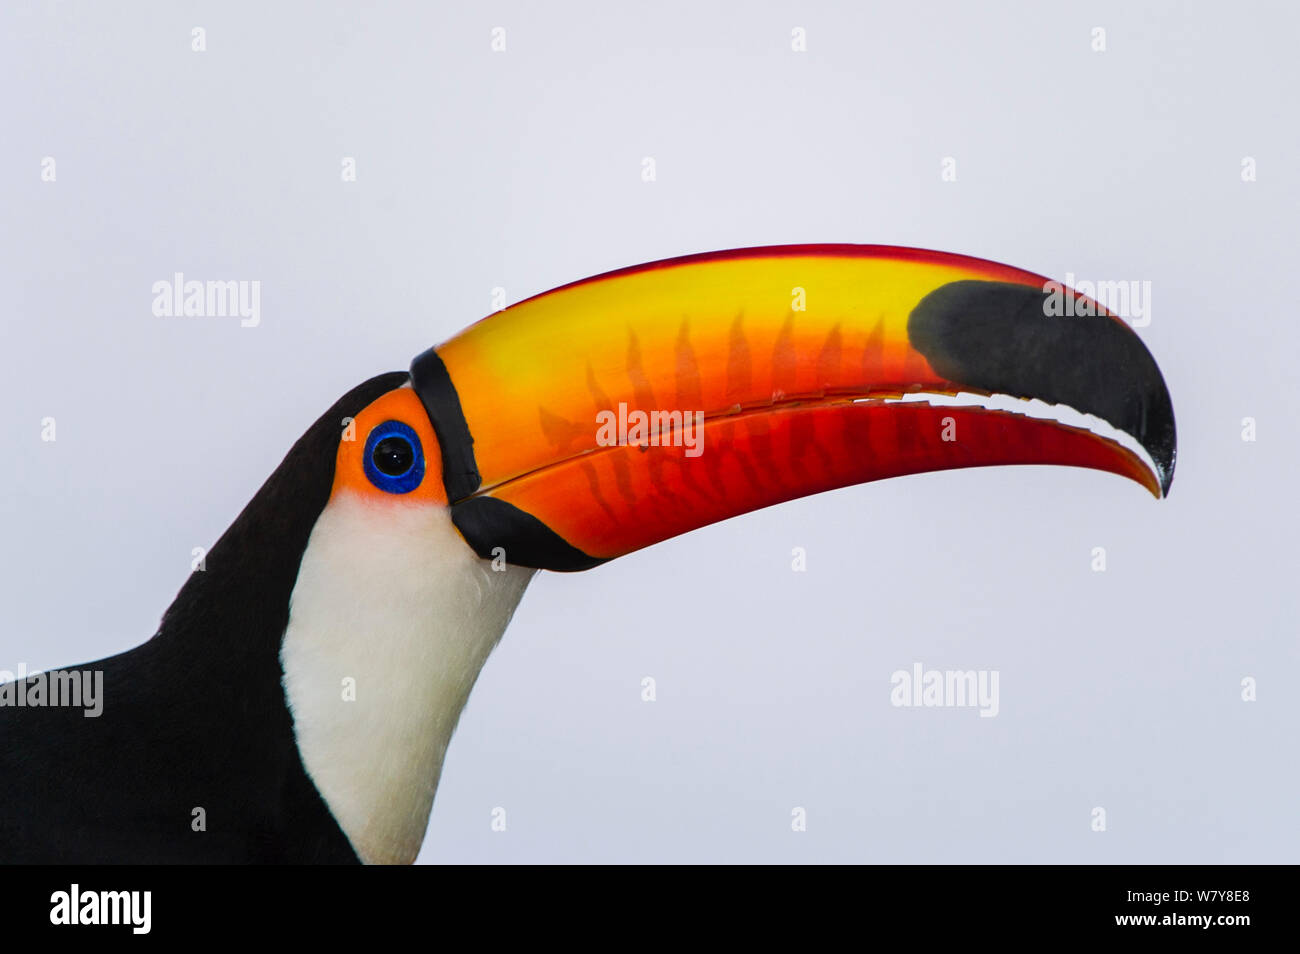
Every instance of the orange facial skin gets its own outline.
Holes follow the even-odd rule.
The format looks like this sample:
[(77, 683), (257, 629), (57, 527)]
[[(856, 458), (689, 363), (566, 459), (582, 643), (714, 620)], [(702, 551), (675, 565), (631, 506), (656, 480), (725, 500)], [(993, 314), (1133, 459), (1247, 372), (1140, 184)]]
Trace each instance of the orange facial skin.
[[(435, 503), (445, 506), (447, 502), (442, 477), (441, 453), (429, 419), (418, 397), (408, 386), (386, 393), (366, 407), (354, 420), (350, 431), (340, 422), (341, 438), (337, 454), (334, 480), (331, 497), (350, 492), (377, 506), (419, 503)], [(375, 426), (390, 420), (397, 420), (412, 428), (420, 439), (424, 458), (425, 474), (419, 486), (407, 493), (397, 494), (387, 492), (372, 484), (365, 471), (364, 454), (368, 436)]]

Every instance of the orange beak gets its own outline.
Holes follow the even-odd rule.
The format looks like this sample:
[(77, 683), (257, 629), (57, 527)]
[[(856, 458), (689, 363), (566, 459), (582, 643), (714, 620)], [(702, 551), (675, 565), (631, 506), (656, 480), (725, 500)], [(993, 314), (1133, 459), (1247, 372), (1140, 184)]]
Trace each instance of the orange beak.
[[(492, 315), (414, 361), (411, 381), (431, 418), (440, 445), (447, 496), (457, 528), (480, 555), (555, 570), (581, 570), (704, 525), (787, 500), (852, 484), (918, 472), (1001, 464), (1059, 464), (1108, 471), (1131, 478), (1159, 497), (1172, 483), (1176, 445), (1172, 403), (1152, 356), (1128, 325), (1089, 301), (1095, 317), (1060, 317), (1050, 296), (1073, 293), (1029, 272), (961, 256), (876, 246), (789, 246), (710, 253), (634, 267), (564, 286)], [(988, 407), (927, 403), (925, 395), (1000, 395), (1067, 406), (1108, 423), (1117, 436)]]

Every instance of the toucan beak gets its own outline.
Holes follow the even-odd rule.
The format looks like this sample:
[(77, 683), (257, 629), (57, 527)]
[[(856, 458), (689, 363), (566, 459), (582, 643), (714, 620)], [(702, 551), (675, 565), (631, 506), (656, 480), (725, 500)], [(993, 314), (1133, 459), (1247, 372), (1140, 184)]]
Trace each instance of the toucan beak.
[[(997, 464), (1056, 464), (1093, 468), (1130, 477), (1159, 498), (1173, 480), (1176, 442), (1172, 402), (1155, 361), (1132, 328), (1097, 305), (1060, 312), (1050, 298), (1072, 292), (1029, 272), (962, 256), (877, 246), (788, 246), (710, 253), (625, 269), (552, 290), (492, 315), (414, 361), (411, 381), (430, 416), (441, 447), (444, 481), (455, 524), (479, 555), (554, 570), (580, 570), (710, 523), (787, 500), (847, 485), (918, 472)], [(1132, 441), (1005, 410), (926, 403), (923, 396), (962, 394), (1041, 400), (1099, 418)]]

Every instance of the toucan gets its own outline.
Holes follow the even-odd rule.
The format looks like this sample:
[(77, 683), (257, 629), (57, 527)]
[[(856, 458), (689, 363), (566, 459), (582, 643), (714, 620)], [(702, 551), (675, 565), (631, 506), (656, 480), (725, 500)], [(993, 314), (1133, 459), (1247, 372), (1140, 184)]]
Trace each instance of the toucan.
[(972, 257), (886, 246), (804, 244), (711, 252), (634, 266), (562, 286), (497, 312), (414, 359), (408, 371), (380, 374), (347, 392), (310, 427), (185, 582), (151, 638), (130, 651), (68, 670), (102, 674), (102, 709), (94, 719), (74, 706), (18, 705), (17, 681), (0, 687), (0, 861), (94, 863), (410, 863), (423, 841), (448, 744), (477, 677), (537, 570), (580, 571), (705, 525), (809, 494), (888, 477), (984, 465), (1051, 464), (1091, 468), (1131, 478), (1159, 498), (1170, 491), (1177, 449), (1172, 401), (1156, 363), (1131, 325), (1099, 304), (1036, 274)]

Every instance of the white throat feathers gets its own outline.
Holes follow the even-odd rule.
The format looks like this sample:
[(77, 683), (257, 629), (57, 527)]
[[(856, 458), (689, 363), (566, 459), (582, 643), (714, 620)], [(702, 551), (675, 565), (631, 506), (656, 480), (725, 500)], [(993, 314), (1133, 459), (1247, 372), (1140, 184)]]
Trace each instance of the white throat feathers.
[(442, 505), (391, 500), (377, 504), (345, 491), (332, 497), (312, 530), (291, 598), (290, 614), (281, 649), (285, 689), (304, 766), (360, 858), (367, 863), (410, 863), (416, 857), (425, 833), (447, 746), (478, 674), (508, 624), (535, 570), (507, 565), (498, 571), (469, 548)]

